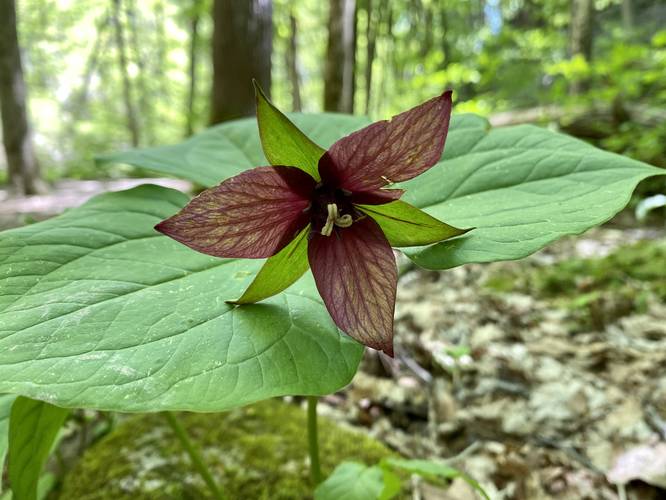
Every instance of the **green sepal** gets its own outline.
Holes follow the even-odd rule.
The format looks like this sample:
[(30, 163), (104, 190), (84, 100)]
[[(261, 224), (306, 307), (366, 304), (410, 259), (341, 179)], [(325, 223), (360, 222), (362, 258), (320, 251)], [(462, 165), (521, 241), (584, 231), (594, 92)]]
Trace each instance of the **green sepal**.
[(256, 96), (258, 127), (263, 150), (266, 157), (271, 165), (279, 165), (296, 167), (310, 174), (315, 180), (319, 181), (318, 162), (325, 150), (313, 142), (300, 130), (279, 110), (269, 101), (256, 81), (253, 80)]
[(36, 500), (38, 495), (38, 487), (40, 475), (60, 430), (68, 415), (70, 410), (57, 407), (45, 402), (18, 396), (12, 407), (9, 426), (9, 467), (8, 474), (13, 498), (24, 500)]
[(425, 212), (405, 202), (397, 200), (383, 205), (357, 205), (359, 209), (374, 219), (379, 225), (392, 247), (406, 247), (427, 245), (461, 235), (472, 229), (460, 229), (447, 224), (431, 216)]
[(309, 266), (307, 252), (307, 236), (310, 230), (309, 224), (284, 248), (266, 261), (252, 282), (239, 299), (227, 302), (234, 304), (246, 304), (258, 302), (281, 292), (298, 280), (307, 270)]

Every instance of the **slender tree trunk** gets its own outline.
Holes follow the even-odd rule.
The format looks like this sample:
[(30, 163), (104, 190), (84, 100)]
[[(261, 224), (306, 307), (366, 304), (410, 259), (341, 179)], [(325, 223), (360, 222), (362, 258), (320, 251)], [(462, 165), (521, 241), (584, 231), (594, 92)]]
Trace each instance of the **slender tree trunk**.
[(634, 12), (633, 7), (632, 0), (622, 0), (621, 8), (623, 25), (624, 29), (628, 32), (632, 31), (634, 27)]
[(115, 29), (116, 42), (118, 54), (119, 69), (122, 77), (124, 102), (126, 110), (126, 117), (128, 130), (131, 138), (131, 142), (134, 147), (138, 146), (140, 142), (140, 135), (136, 111), (133, 99), (133, 95), (131, 83), (128, 71), (128, 67), (124, 32), (120, 14), (121, 12), (121, 0), (112, 0), (113, 4), (112, 17)]
[(452, 61), (452, 52), (451, 45), (449, 40), (450, 32), (449, 20), (447, 10), (445, 6), (440, 9), (440, 22), (443, 34), (442, 39), (441, 46), (444, 58), (444, 59), (440, 68), (445, 69)]
[(376, 46), (377, 32), (378, 28), (381, 24), (381, 17), (385, 1), (382, 1), (382, 5), (378, 10), (379, 22), (373, 10), (373, 0), (367, 0), (366, 6), (367, 8), (366, 41), (366, 48), (365, 83), (365, 114), (368, 115), (370, 111), (370, 103), (372, 87), (373, 65), (376, 53)]
[(355, 57), (356, 35), (356, 0), (330, 0), (330, 6), (328, 28), (329, 35), (328, 40), (325, 70), (324, 109), (330, 111), (334, 111), (352, 113), (355, 87)]
[[(594, 10), (594, 0), (572, 0), (571, 7), (570, 51), (572, 57), (579, 55), (583, 56), (588, 62), (592, 60), (593, 34)], [(578, 80), (571, 83), (570, 90), (571, 94), (580, 94), (586, 87), (586, 82)]]
[(167, 36), (164, 28), (166, 24), (164, 8), (164, 3), (160, 0), (155, 3), (154, 11), (155, 27), (156, 25), (155, 36), (155, 40), (156, 56), (151, 64), (154, 77), (157, 81), (159, 90), (159, 94), (164, 100), (169, 98), (169, 80), (163, 76), (166, 74), (166, 63), (168, 50), (167, 43)]
[(98, 67), (100, 56), (104, 51), (108, 42), (106, 32), (109, 22), (109, 17), (107, 11), (96, 21), (96, 36), (95, 41), (88, 54), (83, 73), (81, 87), (71, 95), (66, 104), (66, 110), (70, 113), (71, 117), (68, 128), (71, 136), (75, 133), (75, 126), (83, 114), (87, 106), (91, 81)]
[(423, 6), (424, 12), (424, 38), (423, 43), (420, 49), (420, 54), (423, 59), (428, 55), (432, 48), (433, 44), (433, 37), (434, 15), (432, 9), (432, 7), (428, 5), (429, 6)]
[(134, 57), (138, 70), (135, 80), (138, 97), (138, 106), (137, 124), (139, 128), (144, 136), (144, 141), (152, 145), (154, 141), (152, 111), (152, 100), (146, 82), (146, 65), (141, 48), (138, 25), (137, 12), (134, 0), (125, 0), (125, 12), (130, 30), (130, 41)]
[(190, 39), (189, 62), (189, 84), (187, 104), (186, 115), (186, 136), (192, 135), (194, 127), (194, 104), (196, 96), (196, 86), (197, 80), (196, 76), (199, 35), (198, 30), (200, 18), (198, 7), (198, 0), (194, 0), (193, 10), (190, 20)]
[(293, 13), (290, 13), (289, 19), (290, 25), (290, 33), (287, 50), (285, 54), (286, 58), (286, 64), (291, 86), (292, 98), (292, 107), (294, 111), (302, 111), (302, 106), (300, 90), (300, 76), (298, 72), (297, 57), (297, 21)]
[(26, 88), (23, 73), (18, 40), (16, 12), (14, 0), (0, 0), (0, 106), (2, 117), (2, 126), (4, 146), (7, 158), (9, 183), (12, 190), (22, 194), (34, 194), (44, 191), (45, 187), (40, 178), (40, 171), (34, 148), (28, 116)]
[(212, 124), (254, 114), (255, 100), (251, 79), (256, 79), (266, 93), (269, 94), (271, 82), (272, 22), (272, 2), (268, 0), (214, 0), (213, 11), (214, 30), (212, 43), (213, 65), (214, 74), (211, 101), (210, 123)]
[[(387, 93), (388, 74), (395, 71), (395, 60), (394, 56), (395, 42), (393, 30), (394, 12), (391, 3), (387, 1), (386, 8), (386, 22), (385, 41), (382, 59), (383, 59), (384, 71), (382, 71), (382, 79), (379, 88), (377, 103), (383, 102)], [(381, 108), (378, 104), (377, 109)]]

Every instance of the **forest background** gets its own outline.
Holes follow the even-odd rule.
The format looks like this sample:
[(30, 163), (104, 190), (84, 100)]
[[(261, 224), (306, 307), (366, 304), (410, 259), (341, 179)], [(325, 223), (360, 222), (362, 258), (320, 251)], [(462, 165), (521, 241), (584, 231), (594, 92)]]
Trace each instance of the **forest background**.
[[(43, 178), (49, 183), (65, 176), (82, 179), (147, 175), (125, 166), (98, 168), (91, 159), (97, 154), (131, 147), (175, 143), (210, 124), (254, 113), (251, 77), (257, 78), (280, 109), (310, 112), (325, 110), (369, 115), (373, 119), (385, 118), (452, 87), (456, 112), (474, 112), (490, 117), (494, 125), (530, 122), (546, 123), (605, 148), (660, 166), (666, 166), (666, 3), (660, 0), (330, 0), (216, 0), (105, 0), (19, 0), (16, 4), (16, 21), (6, 12), (0, 13), (3, 54), (1, 86), (5, 109), (21, 109), (21, 93), (9, 91), (17, 77), (25, 82), (33, 148)], [(12, 180), (17, 191), (42, 191), (46, 184), (24, 179), (40, 173), (30, 159), (8, 170), (6, 156), (0, 154), (0, 185)], [(3, 136), (19, 133), (15, 113), (6, 112)], [(16, 68), (6, 54), (18, 49), (23, 65)], [(15, 148), (31, 138), (27, 127), (24, 138), (12, 138)], [(13, 47), (9, 35), (16, 26), (19, 47)], [(4, 1), (4, 12), (14, 2)]]

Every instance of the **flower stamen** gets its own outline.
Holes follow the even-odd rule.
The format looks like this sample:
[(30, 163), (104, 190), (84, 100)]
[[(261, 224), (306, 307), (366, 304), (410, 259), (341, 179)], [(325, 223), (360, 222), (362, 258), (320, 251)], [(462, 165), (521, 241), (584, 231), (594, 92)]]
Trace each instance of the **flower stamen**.
[(326, 204), (328, 213), (326, 222), (321, 230), (321, 234), (325, 236), (329, 236), (332, 234), (334, 226), (345, 228), (349, 227), (353, 224), (353, 219), (351, 215), (347, 214), (340, 216), (337, 205), (334, 203)]
[(333, 203), (329, 203), (327, 206), (328, 216), (325, 224), (321, 230), (321, 234), (325, 236), (331, 236), (335, 222), (338, 216), (338, 210), (337, 205)]

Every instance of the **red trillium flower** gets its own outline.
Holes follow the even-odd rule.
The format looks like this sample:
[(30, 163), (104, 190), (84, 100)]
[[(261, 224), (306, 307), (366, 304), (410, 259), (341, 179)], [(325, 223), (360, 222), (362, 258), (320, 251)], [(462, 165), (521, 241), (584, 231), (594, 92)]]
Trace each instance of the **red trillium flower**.
[(241, 299), (230, 302), (237, 304), (256, 302), (282, 291), (298, 279), (310, 267), (320, 294), (333, 320), (341, 330), (366, 345), (393, 355), (393, 319), (397, 281), (396, 261), (391, 247), (427, 245), (467, 232), (453, 227), (400, 200), (402, 189), (386, 189), (394, 183), (408, 180), (431, 168), (441, 158), (448, 129), (451, 110), (451, 95), (449, 91), (387, 121), (376, 122), (339, 140), (326, 152), (310, 140), (266, 99), (257, 87), (257, 114), (263, 149), (271, 165), (250, 169), (200, 194), (177, 214), (157, 225), (157, 230), (199, 252), (223, 258), (269, 258)]

